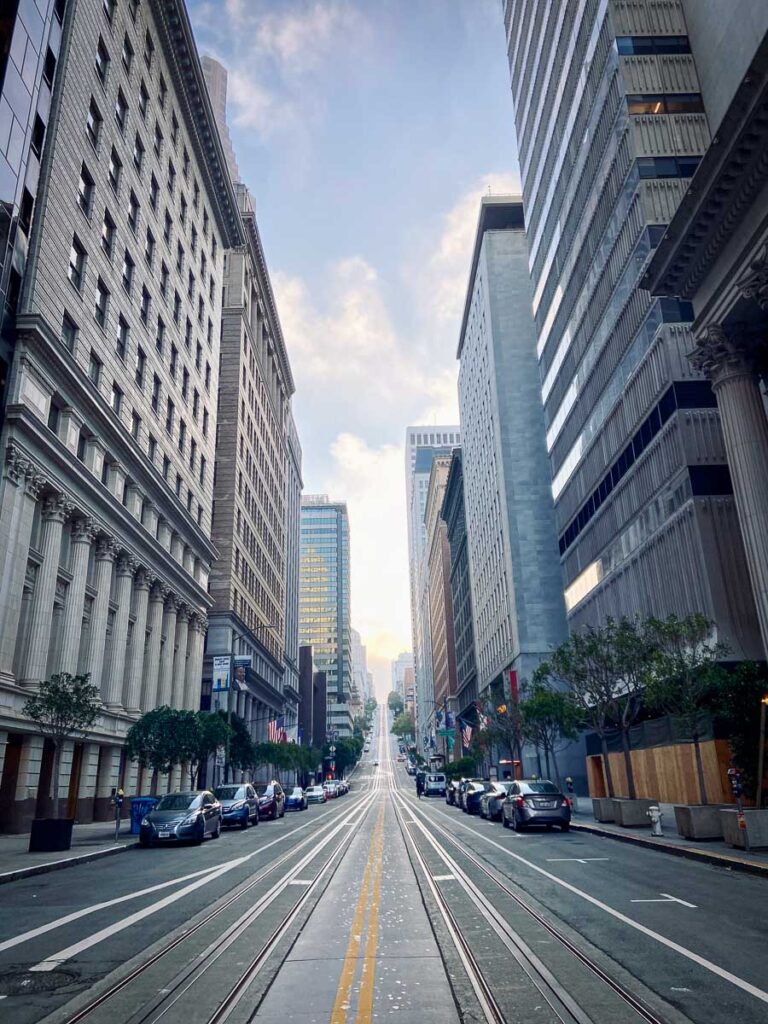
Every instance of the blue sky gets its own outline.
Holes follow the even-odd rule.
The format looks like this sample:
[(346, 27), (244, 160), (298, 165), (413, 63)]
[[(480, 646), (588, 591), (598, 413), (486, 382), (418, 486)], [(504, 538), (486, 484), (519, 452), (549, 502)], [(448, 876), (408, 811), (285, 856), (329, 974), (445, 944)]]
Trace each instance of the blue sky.
[(456, 421), (456, 348), (479, 199), (484, 192), (514, 191), (518, 176), (501, 3), (494, 0), (188, 0), (199, 49), (218, 58), (230, 71), (228, 119), (241, 174), (253, 195), (297, 388), (293, 405), (303, 446), (305, 488), (349, 500), (352, 537), (352, 623), (362, 634), (380, 691), (389, 689), (388, 660), (410, 646), (403, 440), (408, 423)]

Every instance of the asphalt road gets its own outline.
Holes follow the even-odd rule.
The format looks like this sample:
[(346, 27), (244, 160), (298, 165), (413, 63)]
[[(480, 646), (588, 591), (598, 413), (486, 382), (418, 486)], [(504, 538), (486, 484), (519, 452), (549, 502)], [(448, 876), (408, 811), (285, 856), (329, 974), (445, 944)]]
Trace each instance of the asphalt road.
[(582, 833), (534, 832), (519, 835), (450, 807), (440, 798), (416, 800), (413, 780), (397, 765), (382, 713), (371, 747), (355, 774), (349, 796), (193, 847), (138, 849), (105, 860), (4, 885), (0, 919), (0, 1017), (18, 1024), (41, 1021), (63, 1024), (85, 1009), (87, 1024), (177, 1024), (329, 1022), (343, 1024), (393, 1017), (403, 1022), (518, 1021), (632, 1024), (637, 1021), (758, 1024), (768, 1018), (768, 982), (764, 979), (768, 931), (762, 911), (768, 892), (765, 880)]

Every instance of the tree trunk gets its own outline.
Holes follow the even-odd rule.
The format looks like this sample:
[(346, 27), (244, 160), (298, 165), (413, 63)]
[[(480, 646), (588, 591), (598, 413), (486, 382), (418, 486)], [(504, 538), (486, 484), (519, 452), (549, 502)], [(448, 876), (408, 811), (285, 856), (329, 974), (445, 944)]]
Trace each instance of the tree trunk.
[(605, 779), (608, 797), (614, 797), (615, 793), (606, 737), (604, 731), (601, 735), (601, 745), (603, 762)]
[(60, 743), (54, 740), (53, 765), (52, 790), (53, 804), (53, 818), (59, 819), (59, 783), (61, 752)]
[(552, 762), (554, 770), (555, 780), (559, 790), (562, 792), (562, 784), (554, 746), (553, 746), (551, 750)]
[(622, 727), (621, 735), (628, 789), (628, 797), (632, 800), (636, 799), (636, 793), (630, 747), (629, 742), (629, 734), (628, 729)]
[(545, 743), (544, 749), (544, 753), (546, 770), (546, 778), (550, 779), (551, 775), (550, 766), (550, 752), (548, 747)]
[(695, 730), (693, 737), (694, 752), (700, 795), (700, 803), (707, 806), (708, 802), (705, 777), (698, 730)]
[(536, 755), (538, 774), (539, 777), (542, 777), (543, 771), (542, 773), (541, 753), (539, 745), (537, 743), (536, 748)]

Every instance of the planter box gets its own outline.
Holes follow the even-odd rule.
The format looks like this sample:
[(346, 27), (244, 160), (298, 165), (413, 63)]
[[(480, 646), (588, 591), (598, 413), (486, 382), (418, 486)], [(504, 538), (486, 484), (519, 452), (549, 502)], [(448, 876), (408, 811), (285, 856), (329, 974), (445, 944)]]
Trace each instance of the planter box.
[(651, 827), (651, 822), (647, 812), (650, 807), (658, 805), (658, 801), (649, 799), (613, 799), (613, 805), (614, 821), (623, 827)]
[(698, 840), (719, 839), (723, 837), (723, 827), (719, 811), (729, 809), (731, 805), (713, 805), (675, 805), (674, 810), (677, 830), (678, 834), (688, 839)]
[(74, 819), (59, 819), (48, 818), (32, 820), (29, 847), (29, 852), (56, 852), (69, 850), (71, 846), (72, 834)]
[(748, 809), (744, 810), (744, 817), (747, 823), (747, 830), (740, 829), (738, 825), (738, 818), (736, 809), (728, 809), (719, 811), (722, 827), (723, 836), (726, 843), (735, 848), (746, 849), (745, 832), (747, 832), (751, 849), (768, 848), (768, 809), (762, 810)]
[(595, 819), (600, 822), (614, 822), (613, 798), (605, 797), (592, 799), (593, 807), (593, 814)]

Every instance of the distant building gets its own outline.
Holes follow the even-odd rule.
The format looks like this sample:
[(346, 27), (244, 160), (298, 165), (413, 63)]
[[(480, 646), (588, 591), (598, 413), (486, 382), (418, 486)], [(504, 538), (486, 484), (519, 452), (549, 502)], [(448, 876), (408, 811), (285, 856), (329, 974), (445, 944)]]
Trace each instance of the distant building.
[(353, 718), (363, 714), (364, 704), (367, 698), (368, 686), (367, 653), (366, 647), (362, 643), (360, 634), (354, 627), (351, 632), (352, 668), (352, 697), (351, 701)]
[(285, 485), (285, 577), (284, 600), (284, 709), (287, 729), (291, 730), (298, 726), (298, 714), (297, 703), (300, 699), (299, 676), (299, 588), (300, 566), (300, 534), (302, 479), (302, 451), (293, 415), (291, 411), (287, 414), (285, 435), (287, 450)]
[(413, 664), (413, 656), (412, 652), (403, 652), (391, 663), (391, 690), (399, 694), (404, 698), (405, 696), (405, 683), (406, 671), (410, 668), (412, 676)]
[[(315, 744), (313, 732), (314, 696), (315, 669), (311, 645), (302, 645), (299, 649), (299, 682), (300, 700), (298, 708), (298, 725), (299, 741), (302, 745), (311, 746)], [(323, 730), (322, 742), (325, 742), (325, 735)]]
[(449, 714), (454, 713), (457, 687), (454, 622), (451, 587), (451, 558), (446, 524), (441, 515), (446, 485), (451, 464), (450, 455), (433, 459), (427, 492), (425, 519), (427, 535), (427, 570), (429, 601), (430, 633), (434, 702), (428, 721), (430, 744), (447, 757), (451, 752), (447, 737), (438, 735), (440, 730), (446, 731)]
[[(477, 670), (475, 659), (472, 602), (467, 544), (466, 517), (465, 513), (462, 454), (461, 448), (455, 448), (453, 452), (443, 500), (442, 515), (447, 527), (447, 534), (450, 551), (450, 575), (456, 659), (456, 701), (457, 718), (474, 723), (476, 703), (478, 699)], [(459, 749), (460, 729), (457, 729), (457, 740), (455, 749)]]
[(350, 603), (350, 542), (349, 523), (346, 502), (330, 502), (326, 495), (304, 495), (301, 502), (300, 581), (299, 624), (300, 643), (312, 645), (316, 669), (325, 675), (327, 691), (327, 714), (326, 731), (329, 736), (343, 737), (351, 735), (353, 723), (350, 702), (352, 679), (351, 616)]
[(227, 122), (226, 113), (228, 74), (226, 68), (212, 57), (204, 54), (201, 58), (201, 64), (203, 71), (227, 164), (232, 181), (236, 183), (241, 181), (240, 174)]
[(538, 663), (567, 636), (561, 572), (558, 553), (536, 357), (527, 247), (521, 199), (507, 196), (482, 198), (458, 349), (464, 497), (478, 692), (496, 698), (517, 682), (529, 679)]
[(327, 735), (328, 700), (326, 672), (316, 670), (313, 674), (312, 723), (312, 745), (321, 749), (326, 741)]

